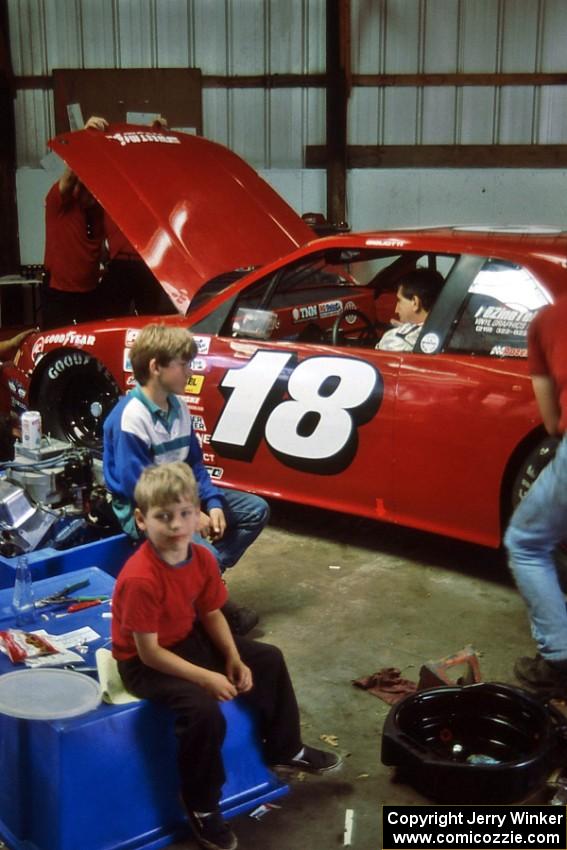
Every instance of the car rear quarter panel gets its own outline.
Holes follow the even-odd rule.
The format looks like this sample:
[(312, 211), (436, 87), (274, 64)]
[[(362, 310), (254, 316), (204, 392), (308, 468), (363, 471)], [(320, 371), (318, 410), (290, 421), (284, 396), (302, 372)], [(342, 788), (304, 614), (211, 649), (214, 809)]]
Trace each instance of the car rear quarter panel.
[(397, 393), (394, 434), (394, 492), (391, 508), (398, 520), (433, 531), (465, 538), (485, 545), (498, 546), (501, 539), (501, 489), (507, 465), (516, 448), (540, 423), (525, 361), (445, 355), (427, 356), (413, 355), (405, 358), (401, 367)]

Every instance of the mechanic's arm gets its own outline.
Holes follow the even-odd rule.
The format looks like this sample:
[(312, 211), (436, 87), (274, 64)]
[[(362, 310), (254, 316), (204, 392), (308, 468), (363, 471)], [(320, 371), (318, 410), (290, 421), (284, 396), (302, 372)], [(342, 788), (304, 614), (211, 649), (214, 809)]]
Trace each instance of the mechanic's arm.
[(10, 339), (0, 341), (0, 360), (9, 352), (13, 349), (18, 348), (27, 336), (38, 331), (38, 328), (31, 328), (21, 332)]
[[(78, 177), (67, 165), (59, 181), (59, 188), (61, 196), (65, 201), (69, 198), (78, 182)], [(84, 125), (84, 129), (94, 129), (102, 131), (106, 130), (108, 126), (108, 122), (105, 118), (96, 116), (91, 116)]]
[(230, 701), (238, 694), (237, 688), (226, 676), (196, 665), (180, 657), (166, 648), (159, 645), (157, 633), (146, 633), (134, 632), (133, 636), (139, 657), (144, 664), (164, 674), (179, 677), (200, 686), (219, 701)]
[(71, 196), (78, 182), (78, 177), (67, 165), (59, 181), (59, 190), (63, 200), (68, 200)]
[(554, 436), (560, 434), (559, 424), (561, 415), (557, 390), (554, 380), (550, 376), (536, 375), (532, 375), (532, 385), (540, 413), (545, 427), (548, 433)]
[(212, 642), (225, 659), (225, 666), (227, 678), (237, 689), (239, 693), (247, 692), (252, 688), (253, 682), (251, 670), (241, 659), (226, 619), (220, 609), (216, 609), (201, 616), (201, 623)]

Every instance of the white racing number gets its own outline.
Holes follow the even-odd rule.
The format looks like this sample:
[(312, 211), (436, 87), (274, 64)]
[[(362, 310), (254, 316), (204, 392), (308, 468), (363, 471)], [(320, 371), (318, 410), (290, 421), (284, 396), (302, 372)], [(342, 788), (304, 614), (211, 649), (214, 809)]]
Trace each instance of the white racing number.
[(368, 363), (353, 358), (330, 356), (311, 357), (298, 363), (295, 355), (282, 352), (259, 351), (244, 367), (228, 370), (220, 384), (220, 389), (228, 398), (211, 438), (211, 442), (220, 455), (251, 461), (262, 438), (282, 463), (297, 469), (324, 474), (334, 474), (346, 468), (355, 456), (358, 443), (357, 427), (368, 421), (379, 408), (383, 393), (383, 382), (380, 373)]

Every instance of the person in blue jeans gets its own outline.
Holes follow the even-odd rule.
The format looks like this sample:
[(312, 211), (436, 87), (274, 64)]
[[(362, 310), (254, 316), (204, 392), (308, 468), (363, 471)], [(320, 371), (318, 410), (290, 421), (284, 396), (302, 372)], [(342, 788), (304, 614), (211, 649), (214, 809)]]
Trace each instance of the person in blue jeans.
[(567, 695), (567, 610), (556, 567), (555, 552), (559, 544), (567, 538), (567, 385), (567, 297), (563, 297), (553, 305), (542, 310), (531, 323), (528, 338), (528, 363), (537, 402), (547, 433), (561, 438), (555, 457), (543, 470), (515, 511), (504, 539), (508, 551), (510, 567), (528, 608), (532, 632), (538, 648), (536, 658), (522, 657), (516, 661), (514, 671), (519, 680), (533, 688)]
[[(269, 518), (268, 504), (256, 495), (236, 490), (220, 489), (213, 484), (203, 462), (201, 447), (192, 426), (191, 416), (187, 406), (178, 396), (183, 395), (196, 349), (195, 343), (188, 329), (157, 324), (149, 324), (141, 330), (130, 352), (133, 373), (137, 383), (132, 391), (120, 399), (105, 421), (103, 445), (103, 468), (106, 485), (112, 496), (113, 510), (122, 528), (134, 539), (140, 538), (134, 518), (134, 491), (142, 471), (150, 465), (181, 461), (187, 462), (194, 474), (198, 484), (201, 509), (196, 540), (213, 552), (222, 572), (234, 566), (263, 529)], [(223, 611), (234, 633), (244, 635), (258, 623), (258, 615), (229, 601)]]

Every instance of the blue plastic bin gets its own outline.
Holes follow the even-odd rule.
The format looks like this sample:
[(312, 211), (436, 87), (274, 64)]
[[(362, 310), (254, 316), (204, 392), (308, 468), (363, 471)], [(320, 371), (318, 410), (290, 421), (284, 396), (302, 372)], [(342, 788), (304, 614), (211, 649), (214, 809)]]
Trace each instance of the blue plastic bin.
[[(176, 749), (172, 715), (167, 710), (144, 701), (120, 706), (103, 705), (88, 714), (64, 720), (28, 721), (0, 715), (0, 836), (12, 850), (151, 850), (185, 838), (188, 828), (178, 797)], [(283, 795), (290, 790), (264, 764), (253, 716), (238, 700), (221, 705), (228, 724), (223, 754), (227, 780), (223, 789), (221, 808), (226, 817), (236, 816)], [(94, 662), (94, 650), (108, 643), (110, 620), (102, 617), (108, 606), (101, 605), (38, 625), (55, 634), (90, 625), (101, 637), (91, 645), (86, 664)], [(111, 594), (115, 580), (98, 568), (78, 570), (71, 576), (49, 578), (34, 583), (36, 599), (53, 593), (72, 581), (89, 578), (88, 595)], [(11, 626), (11, 588), (0, 591), (0, 629)], [(0, 675), (15, 668), (4, 655), (0, 659)]]
[[(133, 552), (132, 544), (129, 536), (124, 533), (65, 550), (58, 550), (51, 547), (47, 547), (31, 552), (27, 556), (33, 579), (37, 580), (88, 567), (95, 566), (115, 577), (127, 559)], [(0, 589), (13, 586), (17, 558), (10, 558), (0, 557)]]

